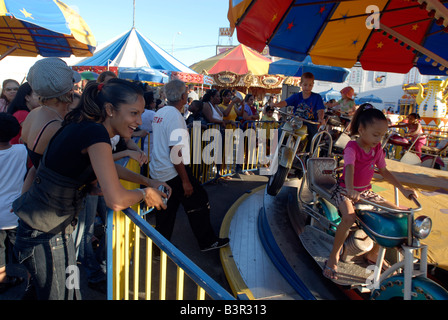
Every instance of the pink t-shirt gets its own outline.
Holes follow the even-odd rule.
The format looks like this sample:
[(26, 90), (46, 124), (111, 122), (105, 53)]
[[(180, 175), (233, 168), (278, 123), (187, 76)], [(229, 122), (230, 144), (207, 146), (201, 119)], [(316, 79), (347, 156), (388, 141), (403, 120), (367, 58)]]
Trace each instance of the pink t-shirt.
[(347, 165), (352, 164), (354, 165), (354, 187), (356, 191), (360, 192), (371, 188), (371, 183), (374, 173), (375, 166), (380, 169), (386, 167), (385, 156), (380, 143), (369, 151), (368, 153), (361, 148), (356, 141), (350, 141), (344, 150), (344, 170), (340, 182), (341, 186), (345, 187), (345, 170)]

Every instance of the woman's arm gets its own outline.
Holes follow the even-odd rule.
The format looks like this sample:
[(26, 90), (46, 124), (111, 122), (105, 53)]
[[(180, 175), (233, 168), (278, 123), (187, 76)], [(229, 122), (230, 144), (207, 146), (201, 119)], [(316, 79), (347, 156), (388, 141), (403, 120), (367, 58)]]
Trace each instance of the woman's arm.
[(258, 120), (259, 118), (258, 114), (256, 115), (249, 115), (247, 111), (246, 110), (245, 106), (242, 107), (243, 111), (243, 120), (248, 121)]
[(226, 107), (225, 108), (219, 107), (224, 117), (228, 116), (230, 113), (234, 105), (234, 102), (232, 101), (230, 101), (229, 105)]
[(104, 143), (96, 143), (87, 148), (87, 151), (91, 161), (92, 166), (99, 183), (107, 206), (115, 211), (119, 211), (137, 203), (144, 199), (149, 206), (154, 206), (158, 209), (167, 207), (163, 203), (161, 197), (161, 191), (151, 188), (128, 190), (121, 185), (115, 164), (112, 157), (111, 145)]
[(204, 116), (208, 123), (214, 123), (222, 125), (226, 124), (224, 122), (224, 121), (213, 118), (213, 111), (210, 109), (212, 108), (209, 103), (204, 103), (202, 112)]
[(234, 105), (234, 109), (237, 115), (237, 116), (242, 117), (243, 115), (243, 109), (239, 103)]
[(113, 160), (116, 161), (125, 157), (129, 157), (137, 161), (141, 167), (144, 164), (148, 163), (148, 158), (145, 153), (141, 150), (133, 150), (127, 149), (122, 151), (114, 153), (113, 154)]
[(22, 194), (26, 192), (29, 189), (33, 182), (36, 175), (36, 169), (34, 165), (29, 169), (29, 170), (26, 176), (24, 183), (22, 187)]
[(213, 115), (210, 104), (208, 103), (204, 103), (203, 106), (202, 112), (205, 118), (208, 123), (211, 123), (213, 119), (212, 116)]

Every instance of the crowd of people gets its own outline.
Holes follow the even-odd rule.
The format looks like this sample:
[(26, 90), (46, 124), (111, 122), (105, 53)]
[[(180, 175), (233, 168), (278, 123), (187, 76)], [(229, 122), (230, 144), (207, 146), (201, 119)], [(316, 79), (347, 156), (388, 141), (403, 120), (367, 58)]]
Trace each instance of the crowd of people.
[[(314, 76), (310, 73), (303, 73), (301, 81), (302, 91), (278, 103), (274, 94), (262, 107), (258, 106), (253, 95), (249, 93), (244, 96), (236, 90), (209, 89), (200, 98), (194, 87), (173, 79), (158, 91), (146, 85), (117, 78), (113, 72), (104, 72), (94, 81), (88, 82), (82, 91), (76, 92), (74, 85), (80, 81), (80, 75), (59, 58), (46, 58), (36, 62), (29, 70), (26, 82), (21, 85), (12, 79), (4, 80), (0, 102), (0, 227), (0, 294), (26, 280), (37, 299), (81, 299), (79, 289), (66, 286), (66, 269), (79, 261), (86, 267), (89, 284), (93, 288), (104, 292), (106, 287), (105, 239), (100, 239), (97, 251), (93, 250), (94, 227), (96, 218), (106, 225), (106, 208), (118, 211), (140, 202), (155, 208), (156, 228), (167, 240), (171, 238), (178, 208), (182, 205), (201, 251), (208, 251), (228, 245), (230, 239), (217, 236), (210, 223), (210, 205), (207, 192), (190, 170), (187, 138), (173, 137), (172, 132), (178, 129), (184, 132), (197, 120), (203, 128), (213, 123), (224, 129), (249, 121), (277, 122), (276, 108), (293, 107), (292, 112), (315, 122), (307, 125), (310, 139), (325, 123), (325, 106), (320, 95), (313, 92)], [(331, 106), (337, 111), (353, 115), (356, 109), (353, 100), (354, 91), (350, 86), (341, 91), (342, 99)], [(347, 230), (342, 230), (323, 275), (335, 278), (338, 251)], [(29, 279), (8, 275), (6, 271), (6, 263), (20, 263), (26, 267)], [(124, 157), (133, 158), (150, 172), (135, 173), (125, 168), (118, 160)], [(370, 149), (373, 145), (364, 133), (370, 124), (361, 122), (359, 129), (362, 143)], [(150, 143), (141, 150), (132, 138), (149, 136)], [(120, 179), (136, 182), (141, 188), (127, 190), (120, 184)], [(346, 198), (341, 198), (343, 216), (351, 217), (351, 211)], [(350, 198), (360, 197), (349, 184), (345, 183)], [(408, 195), (412, 191), (402, 190)], [(164, 185), (164, 192), (158, 189)]]
[[(275, 97), (271, 97), (261, 111), (256, 105), (254, 96), (250, 93), (243, 96), (235, 90), (208, 89), (200, 99), (192, 86), (187, 88), (182, 81), (172, 81), (157, 92), (145, 85), (120, 79), (112, 72), (103, 72), (96, 81), (88, 82), (83, 91), (79, 90), (80, 75), (59, 58), (46, 58), (35, 63), (29, 71), (26, 82), (21, 85), (13, 79), (4, 80), (0, 101), (1, 117), (1, 168), (14, 177), (2, 180), (3, 207), (0, 217), (0, 290), (3, 291), (26, 280), (6, 274), (6, 260), (7, 244), (14, 249), (13, 261), (26, 266), (37, 299), (68, 299), (79, 298), (79, 291), (65, 288), (66, 267), (79, 261), (85, 264), (90, 284), (97, 289), (105, 291), (105, 244), (103, 238), (95, 255), (91, 245), (94, 234), (94, 222), (97, 215), (105, 226), (105, 209), (121, 210), (141, 201), (156, 208), (156, 227), (160, 233), (170, 240), (178, 207), (181, 203), (187, 215), (201, 250), (205, 251), (226, 246), (230, 240), (217, 238), (210, 224), (210, 207), (207, 193), (190, 171), (189, 160), (182, 156), (178, 141), (171, 141), (170, 133), (176, 129), (185, 129), (195, 121), (200, 121), (201, 125), (217, 124), (224, 128), (248, 121), (277, 121), (274, 117)], [(146, 172), (139, 174), (130, 171), (119, 165), (118, 160), (124, 157), (134, 158), (141, 165), (149, 163), (150, 180)], [(149, 134), (150, 145), (141, 150), (131, 138), (135, 136), (144, 137)], [(130, 180), (146, 187), (134, 190), (125, 190), (118, 179)], [(174, 164), (170, 159), (173, 147), (182, 161)], [(156, 189), (161, 184), (166, 187), (167, 195)], [(162, 197), (168, 197), (167, 205), (163, 204)], [(50, 269), (55, 271), (48, 275)]]
[[(173, 150), (183, 159), (178, 141), (171, 141), (170, 132), (176, 129), (186, 129), (189, 122), (202, 119), (203, 124), (218, 123), (224, 127), (235, 121), (258, 119), (258, 112), (253, 106), (253, 95), (246, 95), (245, 104), (230, 91), (208, 90), (201, 99), (181, 81), (174, 80), (164, 86), (163, 91), (155, 92), (142, 84), (120, 79), (112, 72), (104, 72), (94, 81), (88, 82), (82, 90), (75, 84), (80, 82), (80, 75), (72, 70), (62, 59), (46, 58), (36, 62), (29, 70), (26, 82), (21, 85), (12, 80), (5, 80), (2, 93), (2, 110), (0, 120), (0, 159), (2, 172), (1, 189), (2, 209), (0, 216), (0, 294), (25, 281), (30, 282), (28, 287), (36, 299), (80, 299), (78, 288), (67, 288), (66, 281), (66, 268), (81, 262), (86, 268), (89, 285), (105, 293), (106, 277), (104, 239), (100, 239), (99, 247), (94, 251), (92, 246), (95, 219), (105, 225), (106, 208), (118, 211), (140, 202), (156, 209), (156, 227), (160, 233), (170, 240), (178, 207), (182, 203), (201, 251), (206, 251), (221, 248), (230, 242), (217, 236), (210, 223), (210, 208), (207, 192), (191, 173), (187, 159), (174, 163), (169, 159)], [(134, 158), (141, 165), (150, 162), (149, 173), (135, 173), (120, 165), (118, 160), (124, 157)], [(6, 263), (21, 263), (28, 271), (28, 279), (10, 275), (6, 271)], [(142, 151), (131, 137), (149, 135), (151, 144)], [(132, 190), (125, 189), (118, 179), (131, 181), (145, 187)], [(165, 192), (158, 190), (160, 184), (165, 187)], [(166, 205), (162, 198), (168, 198)]]
[[(70, 288), (66, 286), (66, 270), (68, 266), (76, 266), (78, 260), (93, 261), (91, 243), (93, 220), (100, 202), (98, 198), (103, 199), (106, 206), (116, 211), (143, 201), (149, 206), (159, 209), (167, 208), (162, 199), (166, 195), (157, 189), (162, 184), (170, 191), (171, 189), (166, 183), (154, 180), (133, 172), (115, 163), (112, 148), (113, 139), (117, 136), (128, 142), (138, 126), (142, 125), (141, 115), (145, 109), (144, 93), (141, 87), (129, 81), (116, 79), (88, 83), (78, 100), (74, 98), (74, 84), (80, 80), (79, 74), (73, 71), (63, 60), (56, 58), (46, 58), (36, 62), (29, 70), (26, 83), (16, 89), (16, 97), (7, 96), (8, 112), (1, 115), (1, 168), (16, 178), (1, 179), (2, 211), (0, 215), (0, 291), (5, 291), (28, 279), (7, 275), (6, 270), (7, 243), (13, 248), (12, 262), (18, 262), (24, 265), (28, 273), (32, 291), (37, 299), (80, 299), (79, 291), (76, 287)], [(124, 189), (119, 179), (128, 180), (145, 187), (132, 190)], [(21, 125), (15, 116), (20, 110), (24, 115)], [(92, 278), (104, 283), (104, 278), (92, 272)], [(11, 144), (11, 140), (19, 135), (18, 144)], [(24, 160), (19, 158), (22, 150), (27, 156)], [(34, 102), (37, 95), (38, 103)]]

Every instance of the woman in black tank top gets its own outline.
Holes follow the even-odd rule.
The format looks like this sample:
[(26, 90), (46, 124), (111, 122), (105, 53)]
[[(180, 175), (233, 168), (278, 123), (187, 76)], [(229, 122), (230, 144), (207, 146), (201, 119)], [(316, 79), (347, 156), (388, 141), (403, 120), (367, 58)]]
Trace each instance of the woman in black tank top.
[[(76, 266), (76, 257), (71, 233), (76, 223), (77, 214), (80, 210), (89, 185), (97, 179), (102, 191), (107, 206), (116, 212), (144, 200), (149, 205), (158, 208), (166, 208), (161, 198), (163, 194), (156, 189), (161, 183), (152, 181), (140, 175), (136, 182), (152, 186), (144, 189), (128, 190), (121, 185), (119, 178), (129, 177), (124, 168), (116, 165), (113, 160), (110, 138), (117, 134), (125, 138), (130, 138), (132, 133), (141, 123), (141, 114), (145, 108), (142, 89), (128, 81), (117, 79), (112, 79), (104, 85), (92, 82), (88, 84), (77, 107), (66, 115), (62, 127), (52, 138), (48, 144), (32, 184), (28, 191), (13, 203), (14, 212), (20, 217), (15, 251), (20, 260), (32, 275), (39, 299), (72, 299), (80, 293), (74, 288), (67, 288), (65, 284), (66, 270), (69, 266)], [(50, 275), (47, 270), (54, 270)]]

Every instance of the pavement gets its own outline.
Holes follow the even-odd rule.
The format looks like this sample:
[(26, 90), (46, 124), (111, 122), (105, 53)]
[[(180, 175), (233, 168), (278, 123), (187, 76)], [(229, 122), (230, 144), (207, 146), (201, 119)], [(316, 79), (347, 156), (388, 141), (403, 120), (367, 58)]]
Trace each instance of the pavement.
[[(219, 233), (221, 224), (227, 212), (233, 204), (243, 195), (258, 187), (267, 183), (268, 179), (266, 176), (252, 175), (245, 175), (236, 174), (229, 180), (221, 179), (213, 183), (209, 183), (204, 186), (209, 196), (211, 211), (211, 223), (217, 235)], [(219, 256), (219, 250), (214, 250), (206, 252), (201, 252), (189, 224), (188, 219), (181, 205), (177, 214), (172, 240), (172, 243), (179, 249), (199, 267), (203, 270), (226, 290), (231, 293), (231, 289), (227, 281)], [(82, 265), (79, 265), (81, 276), (81, 294), (83, 300), (106, 300), (106, 294), (94, 290), (88, 287), (84, 271)], [(26, 282), (14, 288), (9, 290), (0, 296), (0, 300), (33, 300), (33, 296), (29, 294), (25, 294)], [(22, 266), (18, 265), (13, 265), (9, 267), (11, 274), (23, 275), (27, 273)]]
[[(267, 176), (251, 175), (243, 175), (237, 174), (232, 177), (232, 180), (225, 180), (221, 179), (216, 183), (210, 184), (206, 184), (205, 188), (209, 196), (211, 211), (211, 222), (216, 234), (219, 234), (221, 224), (226, 214), (230, 208), (240, 197), (258, 187), (266, 184), (268, 180)], [(230, 293), (232, 292), (226, 278), (219, 254), (219, 250), (214, 250), (206, 252), (201, 252), (192, 231), (191, 231), (186, 214), (185, 214), (181, 207), (177, 214), (177, 218), (173, 234), (172, 243), (178, 247), (182, 252), (219, 284)]]

